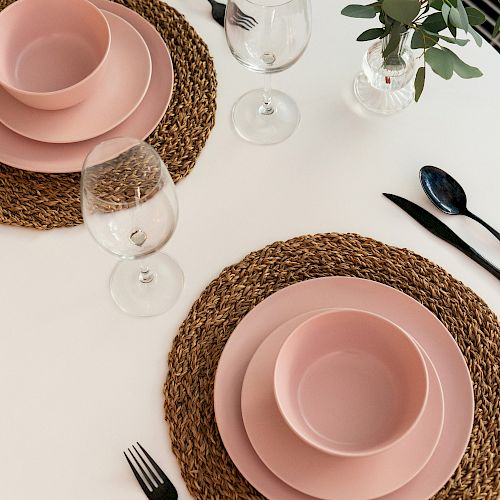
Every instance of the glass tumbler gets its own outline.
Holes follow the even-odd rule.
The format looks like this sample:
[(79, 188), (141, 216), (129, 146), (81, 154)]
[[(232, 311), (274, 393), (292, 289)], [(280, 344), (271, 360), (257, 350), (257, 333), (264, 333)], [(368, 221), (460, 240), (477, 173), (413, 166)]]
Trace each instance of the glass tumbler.
[(116, 138), (100, 143), (88, 155), (83, 166), (81, 178), (81, 205), (85, 224), (97, 243), (106, 250), (120, 257), (121, 261), (115, 266), (110, 279), (111, 295), (118, 306), (127, 313), (138, 316), (151, 316), (160, 314), (171, 308), (178, 298), (183, 286), (183, 274), (177, 263), (166, 254), (158, 252), (169, 240), (175, 229), (178, 217), (178, 205), (174, 184), (165, 165), (157, 153), (149, 144), (133, 138)]
[(232, 54), (242, 65), (252, 71), (264, 74), (264, 88), (250, 91), (241, 97), (235, 104), (232, 111), (233, 124), (240, 136), (251, 142), (261, 144), (272, 144), (281, 142), (290, 136), (296, 128), (300, 120), (299, 110), (294, 100), (283, 92), (271, 89), (271, 74), (286, 70), (299, 59), (307, 47), (311, 33), (311, 8), (309, 0), (228, 0), (227, 5), (225, 23), (226, 38)]

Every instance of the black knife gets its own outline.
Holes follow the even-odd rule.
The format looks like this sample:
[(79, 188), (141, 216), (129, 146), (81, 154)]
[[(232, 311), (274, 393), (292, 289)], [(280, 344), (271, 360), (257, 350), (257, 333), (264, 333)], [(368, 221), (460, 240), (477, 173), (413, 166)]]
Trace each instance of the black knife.
[(445, 224), (432, 214), (418, 205), (406, 199), (393, 194), (383, 193), (383, 195), (393, 202), (407, 213), (424, 227), (436, 236), (447, 242), (462, 252), (500, 280), (500, 270), (495, 266), (484, 258), (464, 241)]

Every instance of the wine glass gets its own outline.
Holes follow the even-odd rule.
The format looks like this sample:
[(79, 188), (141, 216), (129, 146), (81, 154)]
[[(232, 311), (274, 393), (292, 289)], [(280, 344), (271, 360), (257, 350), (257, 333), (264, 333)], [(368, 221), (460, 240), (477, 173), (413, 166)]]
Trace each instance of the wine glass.
[(148, 144), (136, 139), (124, 137), (105, 141), (96, 146), (88, 155), (83, 166), (81, 178), (81, 204), (84, 220), (92, 236), (103, 248), (122, 259), (115, 267), (110, 278), (111, 295), (119, 307), (127, 313), (138, 316), (151, 316), (163, 313), (173, 306), (180, 294), (183, 284), (183, 273), (177, 263), (164, 253), (157, 253), (169, 240), (175, 229), (178, 217), (178, 205), (174, 184), (165, 165), (155, 150)]
[(251, 70), (265, 75), (264, 89), (253, 90), (242, 96), (235, 104), (232, 111), (232, 119), (237, 132), (245, 139), (251, 142), (261, 144), (271, 144), (283, 141), (293, 133), (300, 120), (299, 110), (294, 100), (286, 94), (278, 90), (271, 91), (271, 75), (286, 69), (295, 63), (301, 56), (305, 50), (309, 41), (311, 32), (311, 8), (309, 0), (228, 0), (227, 5), (225, 23), (226, 38), (232, 54), (242, 65)]

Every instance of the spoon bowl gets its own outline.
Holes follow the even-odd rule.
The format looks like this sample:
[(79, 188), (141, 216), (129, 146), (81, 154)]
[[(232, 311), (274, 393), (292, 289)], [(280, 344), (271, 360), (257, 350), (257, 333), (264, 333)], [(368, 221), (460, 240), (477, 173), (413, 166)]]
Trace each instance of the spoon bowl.
[(427, 196), (435, 206), (446, 214), (455, 215), (464, 215), (473, 219), (481, 224), (487, 229), (500, 241), (500, 233), (488, 224), (467, 209), (467, 199), (466, 194), (463, 188), (453, 177), (443, 170), (433, 166), (425, 166), (420, 169), (419, 177), (422, 187)]
[(424, 191), (434, 205), (445, 213), (454, 215), (461, 214), (467, 211), (466, 206), (467, 200), (465, 191), (459, 183), (450, 175), (444, 171), (434, 166), (423, 166), (420, 171), (420, 181)]

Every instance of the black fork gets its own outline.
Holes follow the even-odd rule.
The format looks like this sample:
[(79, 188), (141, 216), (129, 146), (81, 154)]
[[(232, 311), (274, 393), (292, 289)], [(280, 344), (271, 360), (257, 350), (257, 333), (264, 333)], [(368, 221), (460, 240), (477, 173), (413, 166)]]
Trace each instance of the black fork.
[[(238, 26), (243, 29), (248, 30), (252, 29), (259, 22), (253, 17), (248, 15), (243, 12), (235, 4), (233, 10), (230, 14), (228, 20), (233, 24)], [(212, 16), (216, 22), (218, 22), (224, 28), (224, 21), (226, 14), (226, 5), (223, 4), (214, 0), (208, 0), (212, 7)]]
[(149, 454), (138, 442), (137, 444), (142, 452), (142, 455), (133, 444), (132, 448), (133, 452), (129, 447), (127, 451), (136, 465), (133, 464), (126, 452), (124, 452), (125, 457), (133, 473), (143, 490), (149, 500), (177, 500), (178, 496), (177, 491), (166, 475)]

